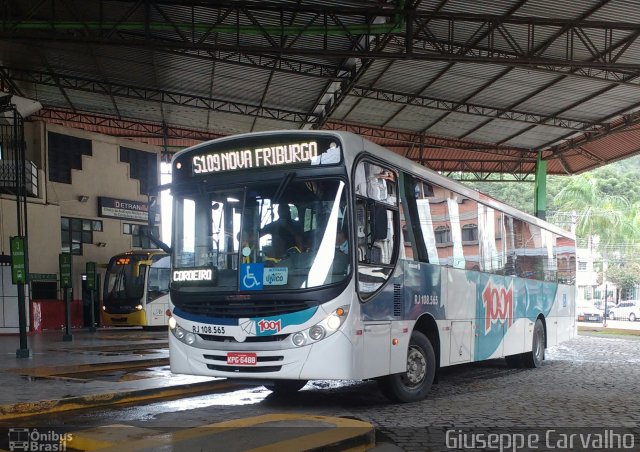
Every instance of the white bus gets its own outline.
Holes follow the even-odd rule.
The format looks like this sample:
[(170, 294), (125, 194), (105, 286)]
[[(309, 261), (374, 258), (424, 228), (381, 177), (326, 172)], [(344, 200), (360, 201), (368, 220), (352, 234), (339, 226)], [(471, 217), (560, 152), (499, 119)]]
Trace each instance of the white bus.
[(163, 251), (153, 250), (138, 250), (119, 254), (112, 257), (107, 267), (104, 286), (102, 308), (102, 324), (106, 326), (125, 326), (129, 327), (140, 326), (145, 327), (166, 326), (168, 322), (166, 312), (170, 307), (169, 291), (170, 271), (170, 256)]
[(278, 393), (296, 392), (310, 379), (377, 379), (383, 392), (394, 401), (408, 402), (425, 398), (440, 367), (504, 357), (511, 366), (541, 366), (545, 349), (575, 335), (575, 238), (569, 233), (463, 186), (356, 135), (339, 132), (282, 131), (239, 135), (207, 142), (179, 152), (172, 161), (173, 229), (171, 300), (174, 306), (169, 325), (171, 371), (177, 373), (259, 380)]

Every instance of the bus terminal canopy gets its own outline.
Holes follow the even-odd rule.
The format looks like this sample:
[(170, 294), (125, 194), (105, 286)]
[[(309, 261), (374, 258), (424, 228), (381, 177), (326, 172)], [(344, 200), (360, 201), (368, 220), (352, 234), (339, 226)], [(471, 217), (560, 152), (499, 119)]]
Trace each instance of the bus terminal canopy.
[(39, 101), (44, 108), (29, 118), (164, 145), (168, 153), (205, 140), (238, 133), (280, 129), (327, 129), (352, 131), (438, 171), (449, 173), (462, 171), (476, 174), (507, 173), (526, 177), (534, 173), (538, 155), (546, 161), (549, 174), (576, 174), (640, 152), (640, 10), (634, 2), (618, 0), (509, 0), (499, 1), (434, 0), (318, 1), (195, 1), (28, 0), (6, 4), (0, 11), (0, 85), (3, 92)]

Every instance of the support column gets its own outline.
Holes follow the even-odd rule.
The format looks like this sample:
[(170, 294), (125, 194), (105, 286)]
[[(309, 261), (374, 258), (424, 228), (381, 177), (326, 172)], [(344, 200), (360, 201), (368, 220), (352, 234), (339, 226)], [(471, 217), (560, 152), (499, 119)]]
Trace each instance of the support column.
[(542, 153), (538, 151), (535, 174), (535, 196), (534, 200), (535, 204), (534, 209), (534, 215), (542, 220), (546, 219), (546, 186), (547, 166), (547, 162), (542, 159)]

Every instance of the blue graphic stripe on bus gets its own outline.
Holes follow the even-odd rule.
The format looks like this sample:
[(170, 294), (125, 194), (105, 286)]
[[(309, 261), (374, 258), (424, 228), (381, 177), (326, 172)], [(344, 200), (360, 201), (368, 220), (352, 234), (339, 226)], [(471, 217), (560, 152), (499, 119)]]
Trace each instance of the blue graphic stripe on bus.
[(175, 315), (186, 320), (207, 324), (224, 325), (235, 326), (239, 325), (239, 319), (235, 318), (221, 318), (205, 316), (201, 315), (197, 315), (189, 313), (177, 307), (174, 307), (173, 312)]
[(260, 318), (252, 318), (255, 322), (257, 336), (264, 336), (276, 334), (289, 325), (300, 325), (312, 318), (319, 307), (312, 307), (304, 310), (292, 313)]
[(173, 312), (177, 316), (186, 320), (200, 323), (209, 324), (235, 326), (241, 326), (243, 330), (249, 335), (265, 336), (279, 333), (285, 326), (302, 324), (312, 318), (319, 307), (311, 307), (301, 311), (286, 314), (264, 317), (242, 318), (221, 318), (190, 314), (176, 307)]
[(557, 294), (558, 285), (554, 283), (505, 277), (474, 272), (468, 272), (467, 277), (475, 280), (476, 290), (476, 319), (477, 323), (476, 360), (482, 360), (490, 358), (500, 345), (508, 331), (517, 319), (529, 319), (534, 321), (541, 312), (546, 318), (551, 310)]

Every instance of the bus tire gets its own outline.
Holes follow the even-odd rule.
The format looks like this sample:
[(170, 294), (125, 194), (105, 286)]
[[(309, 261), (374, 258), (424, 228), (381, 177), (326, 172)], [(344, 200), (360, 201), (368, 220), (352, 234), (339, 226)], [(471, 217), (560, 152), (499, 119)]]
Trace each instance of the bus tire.
[(267, 389), (271, 391), (276, 396), (286, 396), (294, 394), (304, 387), (307, 384), (308, 380), (275, 380), (272, 382), (264, 385)]
[(523, 367), (532, 368), (537, 368), (541, 366), (544, 359), (545, 349), (545, 334), (544, 327), (541, 320), (537, 319), (534, 327), (532, 343), (532, 351), (524, 354), (523, 360)]
[(407, 354), (407, 371), (402, 373), (385, 376), (378, 379), (378, 383), (383, 394), (388, 398), (394, 401), (404, 403), (419, 401), (424, 399), (430, 390), (434, 380), (436, 371), (436, 356), (432, 345), (428, 338), (422, 333), (414, 330), (412, 333)]

